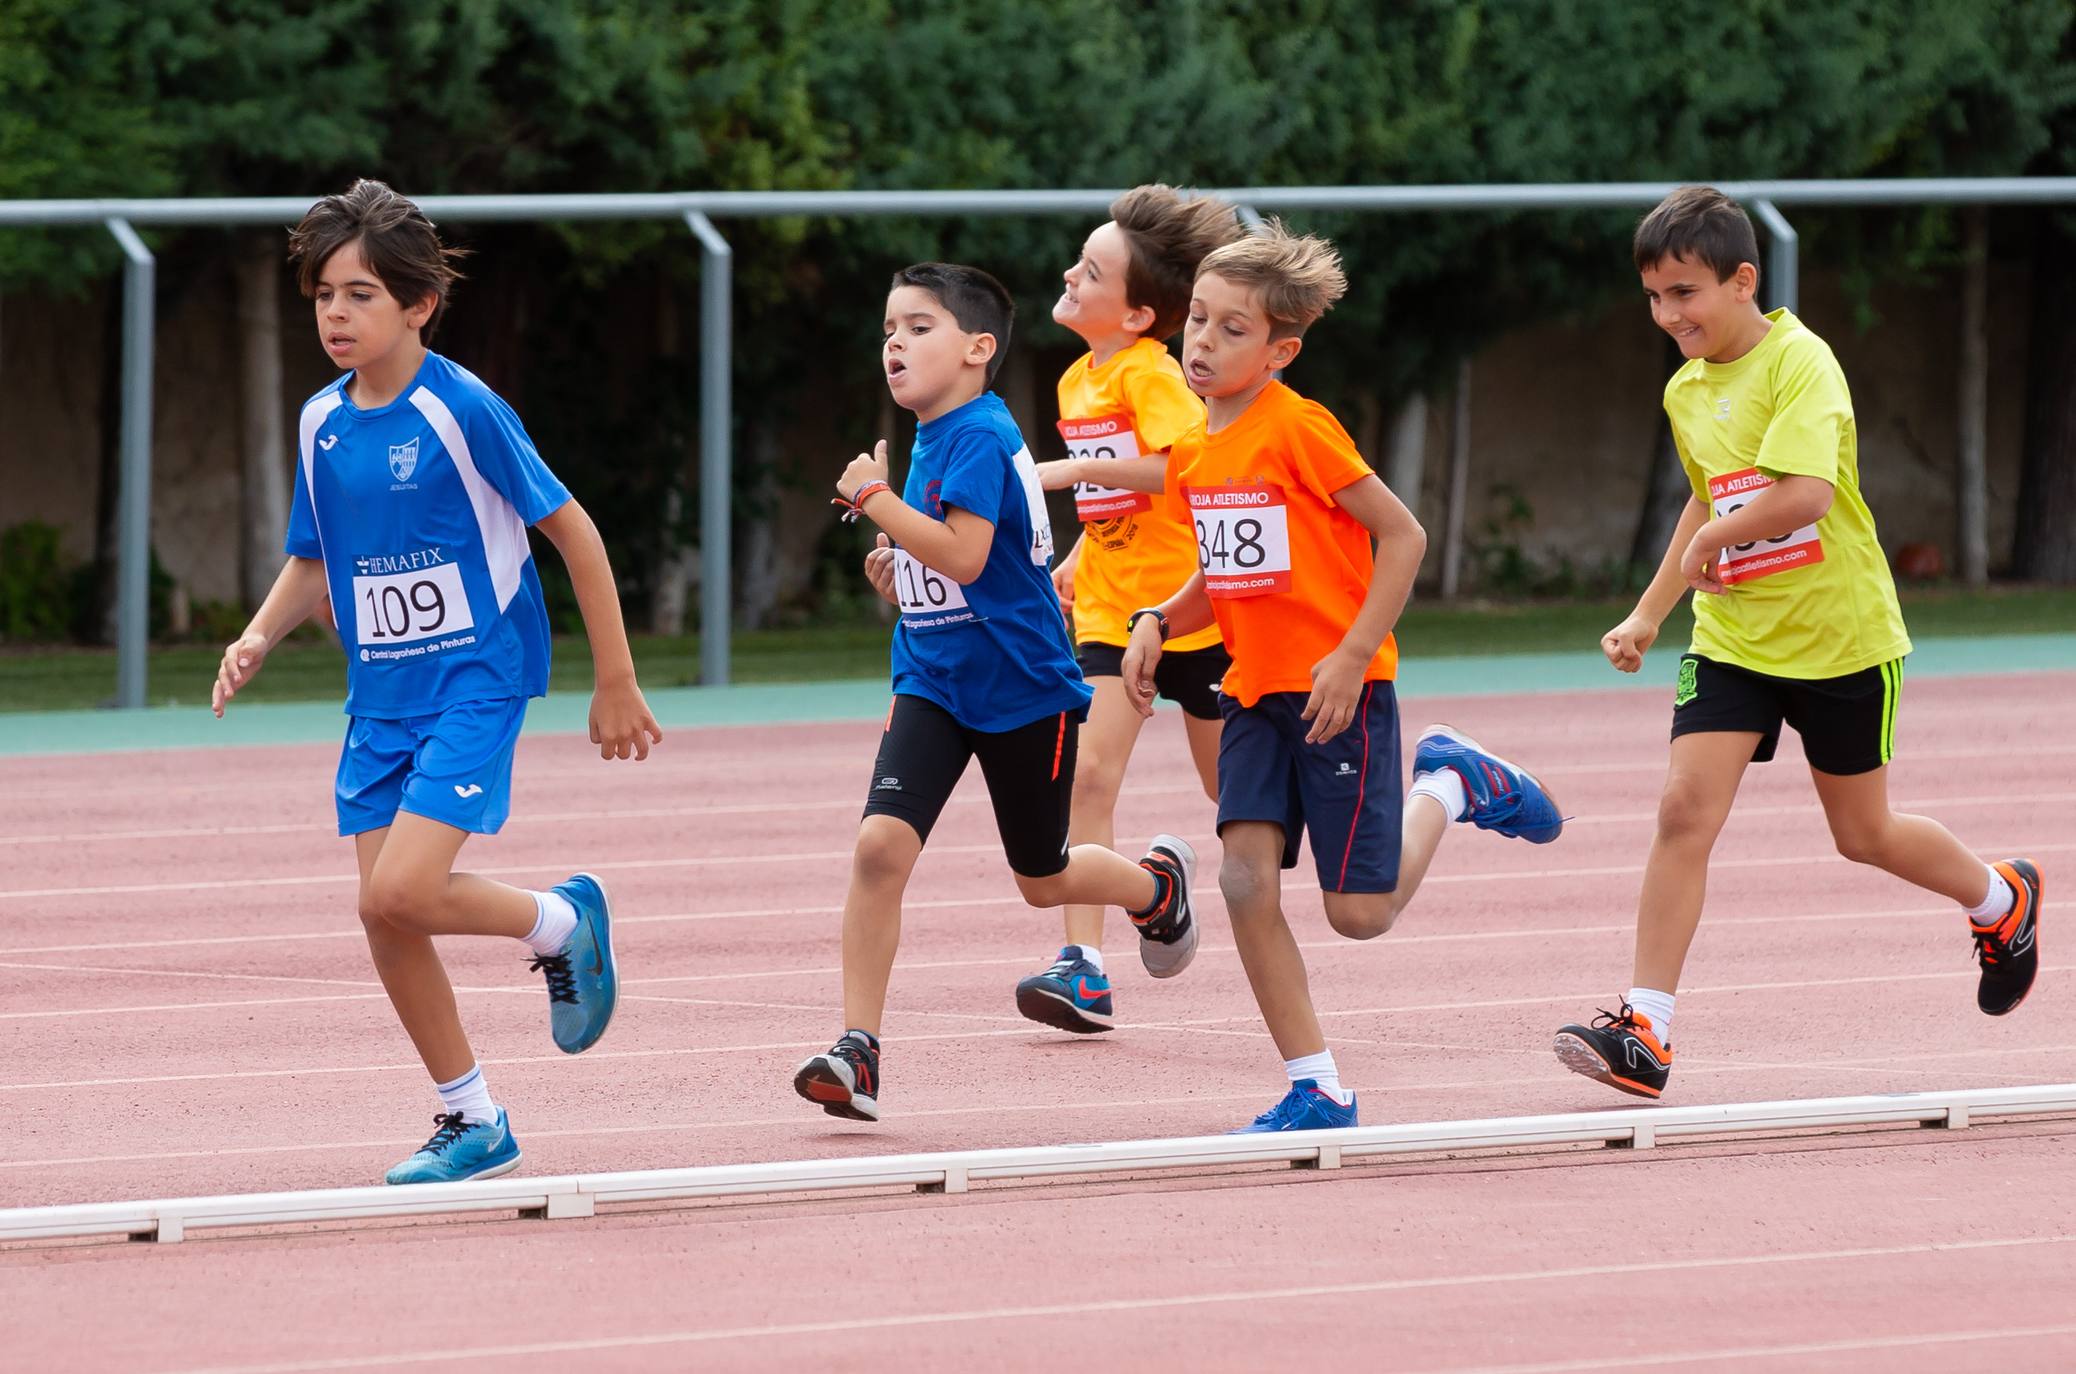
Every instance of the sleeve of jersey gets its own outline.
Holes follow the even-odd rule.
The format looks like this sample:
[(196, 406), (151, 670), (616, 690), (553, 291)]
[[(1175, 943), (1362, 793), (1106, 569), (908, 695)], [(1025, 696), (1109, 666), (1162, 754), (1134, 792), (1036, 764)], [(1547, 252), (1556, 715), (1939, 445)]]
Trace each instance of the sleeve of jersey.
[(1836, 483), (1838, 458), (1845, 426), (1852, 421), (1852, 409), (1843, 374), (1829, 350), (1811, 340), (1809, 345), (1785, 350), (1775, 377), (1774, 409), (1754, 465), (1766, 474), (1807, 476)]
[(1374, 473), (1362, 457), (1347, 432), (1330, 412), (1315, 403), (1307, 403), (1286, 428), (1286, 440), (1291, 465), (1297, 480), (1320, 499), (1331, 502), (1333, 494)]
[(318, 559), (322, 557), (322, 546), (314, 515), (314, 508), (305, 477), (305, 467), (300, 461), (294, 465), (294, 486), (283, 552), (292, 557)]
[(515, 412), (497, 396), (486, 396), (480, 404), (469, 407), (462, 424), (477, 471), (513, 506), (527, 526), (533, 526), (571, 500), (569, 491), (545, 464)]
[(1005, 480), (1011, 469), (1011, 455), (1004, 452), (1000, 439), (983, 426), (970, 426), (951, 436), (944, 458), (939, 498), (944, 507), (959, 507), (992, 523), (1000, 524), (1004, 499)]
[(1172, 517), (1186, 526), (1192, 523), (1194, 517), (1183, 489), (1182, 470), (1190, 455), (1171, 445), (1168, 453), (1161, 499)]
[(1180, 438), (1205, 423), (1204, 405), (1180, 376), (1165, 367), (1140, 368), (1124, 380), (1124, 388), (1143, 453), (1169, 451)]

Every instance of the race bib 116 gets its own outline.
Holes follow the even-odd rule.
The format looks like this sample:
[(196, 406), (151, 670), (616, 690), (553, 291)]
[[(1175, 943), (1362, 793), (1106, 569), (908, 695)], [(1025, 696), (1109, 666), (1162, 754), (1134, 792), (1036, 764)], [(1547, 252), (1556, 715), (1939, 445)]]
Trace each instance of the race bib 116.
[(1241, 598), (1291, 591), (1292, 577), (1286, 501), (1282, 488), (1268, 483), (1233, 484), (1183, 488), (1191, 511), (1208, 595), (1218, 598)]
[[(1727, 586), (1750, 581), (1825, 560), (1820, 538), (1813, 523), (1781, 536), (1723, 548), (1717, 567), (1718, 579)], [(1708, 479), (1713, 518), (1724, 518), (1747, 505), (1758, 493), (1773, 484), (1773, 480), (1754, 468)]]
[[(1058, 425), (1070, 458), (1096, 462), (1135, 459), (1142, 455), (1128, 416), (1116, 415), (1104, 417), (1059, 420)], [(1111, 520), (1150, 510), (1153, 501), (1149, 494), (1106, 486), (1092, 480), (1076, 483), (1076, 516), (1085, 523)]]
[(906, 623), (913, 629), (935, 629), (972, 619), (972, 613), (962, 585), (917, 560), (905, 550), (896, 549), (894, 579), (898, 605)]

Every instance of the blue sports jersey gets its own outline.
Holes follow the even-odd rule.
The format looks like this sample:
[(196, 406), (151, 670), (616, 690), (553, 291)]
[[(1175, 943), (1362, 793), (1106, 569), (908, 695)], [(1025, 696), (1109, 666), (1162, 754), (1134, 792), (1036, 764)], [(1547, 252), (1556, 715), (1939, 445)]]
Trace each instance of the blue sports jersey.
[(1054, 543), (1042, 491), (1030, 453), (1004, 402), (990, 392), (918, 428), (903, 495), (909, 505), (940, 521), (952, 506), (994, 522), (993, 540), (981, 574), (964, 587), (897, 549), (895, 583), (902, 614), (891, 647), (893, 690), (933, 700), (969, 729), (1003, 732), (1062, 711), (1084, 711), (1092, 696), (1081, 675), (1049, 572)]
[(545, 466), (515, 413), (472, 373), (430, 351), (403, 393), (387, 406), (363, 411), (346, 397), (349, 372), (304, 403), (299, 424), (299, 462), (286, 542), (288, 555), (323, 559), (337, 627), (348, 654), (347, 714), (395, 719), (428, 715), (456, 702), (545, 695), (551, 645), (541, 586), (530, 556), (527, 529), (569, 501), (569, 492)]

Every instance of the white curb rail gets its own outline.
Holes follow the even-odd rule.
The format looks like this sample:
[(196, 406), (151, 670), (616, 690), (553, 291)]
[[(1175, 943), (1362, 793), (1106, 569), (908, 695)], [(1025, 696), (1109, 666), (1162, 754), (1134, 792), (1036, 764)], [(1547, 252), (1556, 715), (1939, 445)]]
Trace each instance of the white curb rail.
[(175, 1243), (195, 1228), (264, 1226), (449, 1214), (511, 1212), (550, 1219), (591, 1216), (599, 1204), (901, 1187), (924, 1192), (965, 1192), (973, 1182), (1281, 1163), (1297, 1168), (1334, 1169), (1350, 1158), (1409, 1153), (1515, 1150), (1535, 1146), (1594, 1143), (1646, 1149), (1671, 1139), (1846, 1128), (1903, 1122), (1958, 1130), (1983, 1119), (2076, 1113), (2076, 1083), (2061, 1084), (1414, 1123), (1268, 1135), (1179, 1138), (1109, 1143), (693, 1167), (563, 1176), (67, 1205), (0, 1210), (0, 1243), (111, 1235)]

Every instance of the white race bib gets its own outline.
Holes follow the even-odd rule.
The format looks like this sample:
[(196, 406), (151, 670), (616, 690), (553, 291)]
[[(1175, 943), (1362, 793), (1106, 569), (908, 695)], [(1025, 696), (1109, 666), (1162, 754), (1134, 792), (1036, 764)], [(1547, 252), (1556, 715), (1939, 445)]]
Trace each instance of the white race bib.
[(1012, 457), (1012, 464), (1022, 484), (1032, 528), (1030, 562), (1041, 567), (1049, 565), (1054, 553), (1054, 542), (1044, 490), (1028, 447), (1024, 446)]
[(364, 647), (415, 641), (472, 629), (473, 618), (459, 567), (449, 562), (402, 573), (353, 577), (353, 591), (357, 643)]
[[(1824, 561), (1823, 546), (1813, 523), (1782, 536), (1723, 548), (1717, 566), (1718, 579), (1726, 585), (1750, 581), (1799, 567)], [(1708, 479), (1713, 517), (1721, 519), (1744, 507), (1762, 490), (1772, 486), (1774, 481), (1754, 468)]]
[(1266, 482), (1183, 488), (1192, 513), (1207, 593), (1216, 598), (1241, 598), (1291, 591), (1292, 577), (1286, 502), (1282, 488)]
[(963, 586), (953, 579), (928, 567), (913, 557), (906, 550), (896, 549), (894, 578), (898, 604), (903, 615), (927, 619), (960, 615), (970, 610)]
[[(1070, 458), (1095, 462), (1135, 459), (1142, 456), (1136, 434), (1126, 416), (1117, 415), (1085, 419), (1063, 419), (1057, 422)], [(1152, 498), (1148, 494), (1106, 486), (1094, 481), (1081, 481), (1075, 487), (1077, 517), (1084, 523), (1111, 520), (1152, 509)]]

